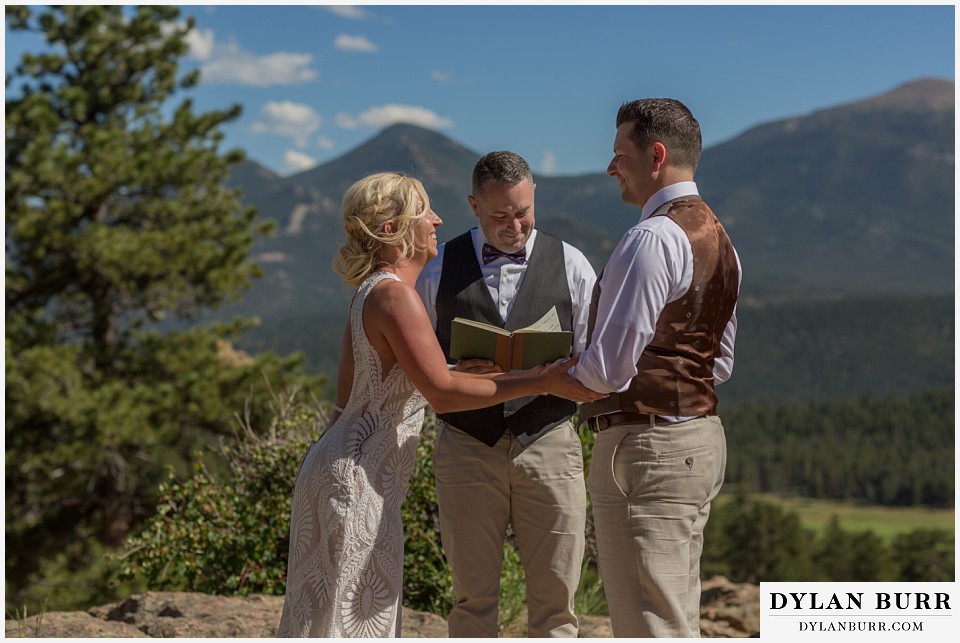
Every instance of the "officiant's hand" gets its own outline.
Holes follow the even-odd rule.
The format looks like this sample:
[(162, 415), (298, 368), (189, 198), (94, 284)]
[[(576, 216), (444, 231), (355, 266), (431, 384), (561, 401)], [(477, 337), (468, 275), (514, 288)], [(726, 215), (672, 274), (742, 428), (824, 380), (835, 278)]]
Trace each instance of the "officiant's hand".
[(452, 370), (467, 373), (479, 375), (495, 373), (503, 373), (502, 369), (492, 360), (475, 358), (477, 359), (467, 359), (459, 360), (454, 366)]

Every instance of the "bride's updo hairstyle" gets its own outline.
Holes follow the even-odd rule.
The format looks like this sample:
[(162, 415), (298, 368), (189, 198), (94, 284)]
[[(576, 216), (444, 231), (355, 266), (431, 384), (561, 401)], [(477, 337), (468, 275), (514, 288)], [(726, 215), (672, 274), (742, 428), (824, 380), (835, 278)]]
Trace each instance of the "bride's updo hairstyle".
[[(426, 246), (417, 240), (416, 225), (430, 209), (429, 199), (421, 182), (416, 179), (399, 173), (375, 173), (354, 183), (344, 195), (342, 207), (344, 228), (346, 239), (334, 260), (333, 269), (349, 286), (357, 286), (384, 264), (379, 253), (384, 246), (396, 246), (400, 248), (402, 257), (410, 258), (419, 250), (424, 250)], [(394, 231), (389, 234), (383, 231), (386, 221), (394, 221)]]

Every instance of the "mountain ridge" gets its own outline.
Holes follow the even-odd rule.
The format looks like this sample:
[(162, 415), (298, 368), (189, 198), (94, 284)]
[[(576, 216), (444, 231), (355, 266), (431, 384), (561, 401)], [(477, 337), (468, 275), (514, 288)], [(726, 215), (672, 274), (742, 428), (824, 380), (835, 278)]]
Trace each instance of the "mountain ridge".
[(917, 294), (953, 291), (953, 239), (943, 233), (953, 227), (954, 178), (953, 84), (926, 80), (906, 84), (872, 98), (756, 127), (704, 153), (697, 182), (735, 241), (742, 258), (763, 267), (767, 284), (760, 284), (760, 290), (790, 289), (797, 292)]
[[(740, 307), (777, 305), (781, 302), (859, 297), (952, 295), (954, 291), (954, 81), (921, 78), (865, 99), (751, 127), (737, 137), (704, 149), (696, 179), (701, 193), (726, 227), (738, 251), (744, 272)], [(276, 235), (255, 241), (254, 256), (266, 274), (231, 312), (260, 318), (264, 324), (257, 332), (257, 349), (276, 346), (276, 337), (293, 327), (331, 335), (326, 362), (334, 354), (350, 292), (329, 269), (342, 237), (339, 208), (343, 193), (352, 182), (373, 171), (402, 171), (424, 180), (434, 209), (445, 220), (437, 235), (443, 242), (477, 224), (466, 198), (478, 153), (438, 132), (407, 124), (395, 124), (331, 162), (284, 178), (249, 160), (237, 168), (229, 181), (244, 190), (244, 202), (278, 223)], [(569, 176), (533, 176), (537, 185), (537, 227), (577, 245), (599, 272), (620, 236), (640, 216), (637, 208), (623, 204), (616, 182), (602, 172)]]
[[(743, 259), (761, 270), (744, 273), (761, 299), (786, 288), (788, 296), (851, 292), (952, 292), (952, 241), (942, 233), (952, 222), (954, 156), (953, 143), (954, 82), (926, 77), (862, 100), (755, 126), (734, 138), (704, 150), (697, 176), (701, 192), (727, 227)], [(477, 223), (466, 201), (473, 164), (481, 154), (437, 132), (410, 124), (394, 124), (338, 158), (314, 168), (281, 178), (251, 160), (242, 165), (230, 181), (244, 188), (247, 202), (257, 205), (263, 216), (275, 219), (286, 237), (296, 233), (323, 237), (320, 249), (331, 257), (336, 248), (324, 243), (339, 236), (339, 206), (344, 190), (358, 178), (375, 171), (395, 170), (422, 178), (444, 224), (438, 235), (443, 242)], [(581, 247), (598, 270), (623, 231), (636, 219), (636, 209), (622, 203), (614, 181), (601, 172), (569, 176), (536, 176), (538, 226)], [(901, 216), (913, 210), (930, 215), (912, 218)], [(890, 265), (906, 266), (907, 271), (893, 272)]]

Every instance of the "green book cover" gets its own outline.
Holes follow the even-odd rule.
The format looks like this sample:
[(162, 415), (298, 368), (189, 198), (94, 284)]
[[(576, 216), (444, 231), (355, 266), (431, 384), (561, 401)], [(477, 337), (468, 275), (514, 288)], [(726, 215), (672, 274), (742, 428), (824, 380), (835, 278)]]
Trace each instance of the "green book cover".
[(524, 370), (569, 356), (572, 344), (573, 332), (561, 330), (555, 306), (535, 324), (513, 332), (482, 322), (457, 317), (452, 321), (450, 355), (454, 359), (482, 358), (494, 361), (505, 371), (514, 370)]
[(512, 370), (524, 370), (570, 356), (572, 341), (572, 331), (516, 331), (513, 335)]

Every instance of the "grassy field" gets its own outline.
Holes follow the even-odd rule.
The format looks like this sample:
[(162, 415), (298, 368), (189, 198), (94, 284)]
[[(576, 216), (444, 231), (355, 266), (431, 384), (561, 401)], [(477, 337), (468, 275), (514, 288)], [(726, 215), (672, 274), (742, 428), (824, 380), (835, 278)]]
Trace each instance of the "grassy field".
[[(893, 508), (889, 507), (795, 497), (783, 497), (770, 494), (758, 494), (759, 498), (769, 502), (777, 502), (790, 511), (798, 514), (803, 526), (819, 532), (828, 524), (832, 516), (836, 515), (842, 528), (847, 531), (858, 531), (873, 530), (879, 537), (889, 540), (900, 534), (918, 529), (944, 529), (954, 533), (955, 527), (955, 511), (951, 509), (932, 509), (916, 507)], [(722, 494), (717, 501), (721, 503), (733, 496)]]

